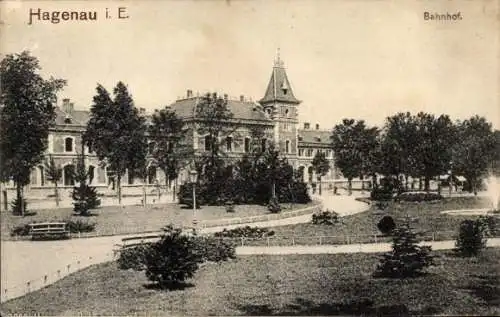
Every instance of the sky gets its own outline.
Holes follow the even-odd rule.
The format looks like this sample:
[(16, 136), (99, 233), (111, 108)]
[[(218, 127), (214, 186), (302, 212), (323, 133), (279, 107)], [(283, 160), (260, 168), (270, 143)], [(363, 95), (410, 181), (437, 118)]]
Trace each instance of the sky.
[[(119, 80), (127, 84), (137, 106), (150, 110), (170, 104), (185, 94), (187, 89), (202, 93), (215, 91), (233, 96), (243, 95), (254, 100), (262, 98), (269, 80), (278, 47), (296, 98), (303, 100), (299, 107), (299, 121), (319, 123), (322, 128), (331, 128), (345, 118), (363, 119), (370, 125), (381, 125), (386, 117), (402, 111), (448, 114), (454, 119), (464, 119), (477, 114), (486, 117), (496, 129), (500, 129), (500, 4), (496, 0), (460, 1), (389, 0), (367, 1), (316, 0), (236, 1), (104, 1), (0, 1), (0, 51), (2, 56), (28, 49), (39, 59), (43, 75), (66, 79), (68, 84), (58, 97), (72, 99), (76, 108), (86, 109), (90, 107), (97, 82), (112, 90)], [(97, 21), (64, 21), (54, 24), (49, 21), (35, 21), (29, 26), (30, 9), (43, 12), (62, 11), (97, 11)], [(444, 14), (460, 14), (461, 20), (449, 21), (424, 20), (424, 12)], [(119, 6), (126, 8), (127, 19), (117, 19)], [(105, 19), (106, 7), (113, 18)]]

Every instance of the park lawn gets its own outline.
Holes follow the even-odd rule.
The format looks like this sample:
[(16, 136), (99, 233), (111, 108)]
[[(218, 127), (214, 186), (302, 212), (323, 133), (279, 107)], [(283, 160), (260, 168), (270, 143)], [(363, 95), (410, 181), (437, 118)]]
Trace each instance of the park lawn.
[[(376, 206), (372, 206), (368, 211), (343, 217), (334, 225), (315, 225), (311, 223), (305, 223), (268, 228), (276, 233), (269, 240), (270, 245), (289, 245), (293, 236), (295, 244), (319, 244), (319, 236), (323, 236), (322, 243), (342, 244), (347, 242), (354, 243), (362, 243), (375, 242), (375, 235), (378, 242), (383, 241), (391, 241), (389, 237), (382, 237), (376, 225), (383, 216), (389, 215), (395, 220), (396, 224), (401, 223), (409, 215), (412, 227), (418, 232), (424, 233), (426, 237), (431, 238), (434, 231), (436, 240), (454, 239), (459, 226), (460, 222), (466, 219), (474, 219), (478, 216), (462, 216), (442, 214), (441, 211), (468, 208), (486, 208), (490, 205), (488, 199), (475, 197), (454, 197), (445, 199), (439, 202), (415, 203), (390, 203), (385, 210), (378, 210)], [(267, 240), (254, 241), (247, 241), (246, 245), (260, 245), (267, 244)]]
[(500, 311), (499, 266), (500, 249), (487, 249), (477, 258), (459, 258), (445, 251), (434, 252), (436, 265), (430, 268), (427, 275), (411, 279), (374, 279), (371, 275), (379, 260), (377, 254), (363, 254), (260, 256), (245, 256), (229, 262), (204, 265), (184, 289), (165, 291), (154, 289), (146, 278), (144, 272), (120, 271), (115, 262), (96, 265), (71, 275), (46, 288), (2, 304), (2, 315), (20, 314), (62, 315), (66, 316), (87, 315), (253, 315), (372, 315), (390, 311), (395, 315), (404, 315), (405, 310), (411, 314), (480, 315), (498, 315)]
[[(171, 223), (177, 226), (182, 226), (191, 225), (193, 217), (193, 211), (178, 204), (164, 204), (162, 205), (155, 205), (144, 208), (143, 206), (104, 206), (94, 211), (92, 216), (87, 217), (77, 216), (73, 215), (72, 209), (66, 208), (47, 210), (37, 210), (35, 215), (23, 217), (13, 215), (7, 212), (1, 213), (1, 235), (2, 239), (10, 239), (10, 232), (16, 226), (33, 222), (52, 221), (79, 220), (96, 223), (96, 230), (97, 235), (104, 235), (136, 233), (159, 230), (166, 225)], [(204, 206), (196, 211), (196, 217), (198, 221), (240, 217), (247, 217), (261, 215), (270, 214), (266, 206), (256, 205), (236, 205), (234, 213), (228, 213), (224, 206)], [(283, 212), (304, 208), (316, 204), (312, 202), (308, 204), (295, 204), (292, 209), (289, 204), (282, 204)]]

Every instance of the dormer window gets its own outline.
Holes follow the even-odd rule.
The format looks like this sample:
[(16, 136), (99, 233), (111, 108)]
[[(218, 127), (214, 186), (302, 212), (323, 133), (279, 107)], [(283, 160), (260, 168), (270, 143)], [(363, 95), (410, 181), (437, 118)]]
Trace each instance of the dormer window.
[(285, 95), (286, 95), (288, 90), (288, 86), (286, 82), (287, 81), (284, 81), (281, 87), (282, 90)]
[(71, 124), (72, 122), (72, 118), (68, 116), (66, 116), (64, 120), (64, 123), (67, 124)]
[(321, 142), (321, 138), (320, 137), (316, 137), (317, 142)]

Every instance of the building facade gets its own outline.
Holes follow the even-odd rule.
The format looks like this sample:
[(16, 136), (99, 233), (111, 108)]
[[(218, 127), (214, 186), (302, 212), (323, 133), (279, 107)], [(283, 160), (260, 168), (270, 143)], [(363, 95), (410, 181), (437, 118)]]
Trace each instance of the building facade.
[[(295, 96), (283, 62), (278, 56), (274, 63), (269, 81), (263, 97), (257, 102), (243, 96), (233, 98), (223, 95), (239, 126), (233, 135), (229, 135), (223, 143), (228, 159), (237, 159), (250, 151), (251, 135), (252, 129), (256, 127), (264, 131), (263, 147), (272, 142), (276, 145), (280, 152), (294, 168), (303, 170), (304, 181), (311, 183), (318, 181), (311, 162), (318, 151), (323, 151), (330, 162), (330, 172), (322, 178), (322, 182), (331, 184), (341, 176), (334, 164), (330, 143), (330, 130), (320, 130), (318, 123), (313, 128), (308, 122), (299, 127), (299, 117), (301, 101)], [(104, 195), (115, 195), (115, 185), (106, 168), (86, 146), (82, 146), (82, 136), (91, 112), (87, 110), (77, 110), (69, 99), (63, 99), (56, 109), (57, 117), (49, 133), (47, 156), (52, 156), (57, 164), (63, 168), (63, 179), (59, 185), (62, 199), (69, 198), (74, 182), (71, 173), (75, 170), (77, 154), (84, 152), (86, 164), (90, 169), (90, 182)], [(186, 95), (168, 106), (191, 128), (186, 142), (192, 143), (193, 148), (199, 152), (208, 150), (206, 136), (198, 135), (196, 127), (196, 107), (200, 99), (199, 95), (187, 90)], [(26, 197), (33, 199), (47, 199), (53, 195), (53, 184), (45, 179), (45, 166), (41, 164), (32, 170), (30, 184), (25, 188)], [(142, 195), (143, 181), (127, 173), (122, 180), (123, 193), (130, 195)], [(151, 164), (145, 186), (158, 189), (159, 184), (165, 184), (165, 175)], [(13, 183), (9, 183), (4, 186), (2, 200), (7, 196), (11, 199), (15, 195)], [(188, 179), (187, 171), (180, 171), (180, 183)], [(140, 114), (148, 117), (144, 109), (140, 109)]]

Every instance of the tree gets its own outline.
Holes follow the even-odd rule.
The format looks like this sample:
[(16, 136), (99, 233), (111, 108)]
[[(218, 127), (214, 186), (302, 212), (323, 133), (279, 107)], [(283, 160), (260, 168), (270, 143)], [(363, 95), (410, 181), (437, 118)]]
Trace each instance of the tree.
[(433, 257), (430, 255), (431, 247), (427, 246), (419, 246), (416, 234), (412, 232), (412, 230), (408, 222), (402, 224), (402, 226), (393, 230), (393, 236), (392, 251), (384, 253), (374, 273), (374, 277), (405, 278), (418, 276), (422, 274), (424, 269), (432, 265), (433, 265)]
[(116, 178), (117, 191), (119, 203), (121, 204), (121, 179), (127, 170), (132, 173), (140, 169), (145, 162), (147, 150), (145, 118), (140, 115), (124, 83), (119, 82), (114, 89), (114, 99), (113, 101), (104, 86), (98, 85), (96, 89), (97, 93), (94, 97), (90, 116), (84, 136), (85, 143), (96, 152), (99, 159), (105, 161), (107, 168), (112, 171)]
[(348, 180), (349, 194), (352, 190), (352, 179), (357, 176), (361, 177), (365, 174), (374, 174), (375, 164), (374, 158), (377, 148), (377, 141), (378, 129), (374, 128), (368, 128), (363, 120), (356, 121), (353, 119), (343, 119), (342, 123), (335, 126), (332, 132), (331, 138), (332, 142), (332, 147), (335, 154), (335, 164), (340, 170), (344, 176)]
[(48, 159), (45, 159), (45, 169), (44, 167), (45, 175), (46, 179), (54, 184), (54, 191), (56, 206), (59, 206), (59, 201), (58, 184), (62, 179), (63, 171), (61, 166), (56, 164), (52, 155), (49, 155)]
[(315, 171), (318, 176), (319, 184), (319, 193), (321, 196), (322, 192), (321, 181), (322, 176), (326, 175), (330, 169), (329, 161), (326, 158), (326, 156), (324, 152), (320, 152), (318, 151), (314, 157), (312, 163), (312, 165)]
[[(30, 170), (41, 162), (47, 147), (49, 128), (55, 119), (56, 93), (66, 84), (64, 80), (51, 78), (46, 80), (38, 74), (41, 68), (37, 58), (25, 51), (19, 54), (9, 54), (0, 63), (1, 90), (0, 109), (0, 161), (1, 181), (14, 181), (16, 188), (16, 201), (20, 202), (24, 201), (23, 188), (30, 182)], [(14, 209), (14, 213), (24, 215), (24, 203), (19, 203), (19, 210)]]
[(494, 160), (495, 155), (499, 155), (495, 151), (495, 136), (492, 130), (491, 123), (487, 122), (484, 117), (475, 116), (459, 123), (456, 130), (458, 141), (453, 145), (452, 170), (453, 174), (464, 175), (470, 184), (473, 192), (477, 195), (477, 186), (480, 180)]
[(420, 175), (424, 177), (425, 190), (429, 191), (430, 180), (434, 177), (441, 175), (449, 170), (452, 153), (451, 149), (455, 141), (455, 129), (450, 119), (447, 115), (441, 115), (437, 118), (433, 115), (421, 112), (416, 115), (416, 127), (417, 125), (416, 135), (413, 143), (416, 166)]
[[(152, 123), (149, 129), (149, 136), (154, 144), (152, 154), (158, 165), (163, 171), (166, 176), (167, 187), (173, 180), (177, 180), (180, 169), (186, 166), (193, 155), (193, 148), (187, 144), (185, 139), (188, 129), (184, 125), (181, 119), (172, 111), (166, 107), (163, 109), (153, 114)], [(175, 186), (174, 188), (174, 196), (175, 194)]]
[(100, 205), (100, 201), (97, 197), (97, 193), (96, 188), (89, 185), (88, 181), (90, 177), (90, 170), (87, 170), (85, 166), (85, 158), (83, 154), (78, 154), (76, 160), (76, 170), (73, 176), (76, 185), (73, 189), (72, 194), (72, 198), (74, 202), (74, 211), (78, 214), (82, 216), (89, 216), (89, 210), (97, 207)]
[(160, 240), (146, 249), (144, 261), (146, 275), (148, 279), (158, 284), (161, 288), (168, 289), (177, 287), (188, 278), (192, 277), (199, 267), (199, 264), (203, 262), (203, 254), (199, 252), (196, 237), (186, 235), (182, 233), (181, 229), (174, 228), (171, 226), (167, 226)]

